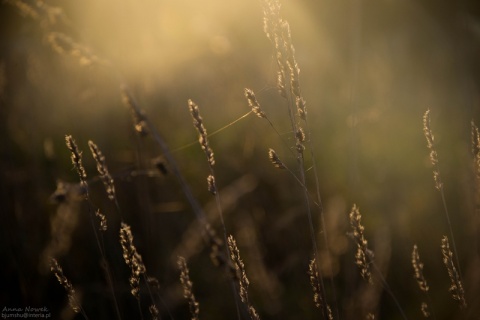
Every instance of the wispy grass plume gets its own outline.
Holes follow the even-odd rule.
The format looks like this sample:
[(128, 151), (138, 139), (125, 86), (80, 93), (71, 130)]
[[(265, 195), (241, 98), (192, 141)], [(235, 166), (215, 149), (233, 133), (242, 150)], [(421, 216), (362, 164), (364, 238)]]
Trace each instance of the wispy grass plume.
[[(82, 153), (79, 149), (75, 141), (71, 135), (66, 135), (65, 138), (67, 148), (71, 151), (71, 160), (74, 167), (76, 169), (80, 179), (80, 182), (83, 187), (87, 187), (87, 175), (82, 162)], [(87, 196), (88, 198), (88, 193)]]
[(198, 106), (191, 100), (188, 100), (188, 104), (191, 115), (193, 119), (194, 126), (197, 130), (199, 134), (199, 142), (207, 158), (208, 163), (212, 167), (214, 166), (215, 162), (213, 150), (210, 148), (209, 143), (207, 136), (207, 131), (203, 124), (203, 120), (200, 115)]
[(433, 175), (435, 184), (435, 188), (442, 191), (443, 185), (441, 181), (440, 172), (438, 166), (438, 155), (435, 146), (435, 140), (430, 124), (430, 111), (429, 109), (424, 113), (423, 120), (423, 129), (425, 137), (427, 141), (427, 146), (430, 152), (429, 157), (433, 167)]
[(421, 291), (426, 293), (429, 291), (429, 287), (424, 276), (423, 271), (424, 264), (421, 262), (419, 254), (417, 245), (415, 244), (413, 248), (412, 255), (412, 264), (414, 271), (414, 277)]
[(477, 181), (480, 181), (480, 133), (479, 129), (476, 125), (472, 119), (471, 124), (471, 132), (472, 154), (474, 158), (474, 170)]
[(463, 289), (462, 281), (460, 275), (457, 270), (453, 261), (453, 254), (450, 248), (449, 240), (447, 236), (442, 237), (441, 249), (444, 263), (451, 281), (451, 285), (449, 289), (453, 299), (457, 301), (462, 309), (466, 308), (467, 304), (465, 298), (464, 287)]
[[(323, 309), (326, 302), (324, 301), (320, 284), (319, 274), (315, 259), (312, 259), (309, 264), (308, 274), (310, 279), (310, 283), (313, 290), (313, 299), (315, 306), (319, 309)], [(330, 308), (327, 303), (326, 307), (328, 314), (328, 320), (333, 320), (333, 316), (332, 312)]]
[(417, 283), (419, 288), (425, 295), (429, 303), (425, 302), (421, 302), (421, 310), (422, 314), (425, 318), (429, 318), (431, 314), (429, 310), (429, 304), (431, 305), (429, 293), (429, 287), (426, 280), (424, 276), (423, 269), (424, 265), (420, 258), (420, 257), (416, 243), (413, 247), (412, 256), (412, 264), (414, 271), (414, 277)]
[(64, 274), (62, 268), (56, 259), (51, 259), (51, 270), (55, 275), (59, 283), (60, 283), (67, 293), (70, 306), (75, 313), (81, 312), (85, 319), (89, 319), (88, 318), (77, 299), (75, 291), (72, 284)]
[(123, 255), (125, 262), (131, 271), (131, 276), (129, 281), (131, 288), (131, 293), (138, 301), (140, 298), (140, 277), (147, 272), (141, 256), (138, 252), (133, 242), (133, 237), (130, 226), (122, 222), (120, 232), (120, 243), (122, 247)]
[(245, 267), (243, 262), (240, 256), (240, 253), (236, 243), (236, 241), (231, 234), (228, 238), (228, 245), (232, 261), (234, 265), (236, 272), (237, 285), (238, 289), (238, 293), (242, 302), (244, 303), (248, 310), (249, 315), (251, 320), (260, 320), (260, 318), (254, 307), (250, 303), (248, 292), (248, 288), (250, 283), (247, 277)]
[(89, 140), (88, 143), (90, 149), (94, 159), (97, 164), (97, 170), (100, 176), (100, 178), (104, 185), (108, 196), (109, 200), (115, 200), (115, 190), (114, 181), (108, 170), (104, 157), (101, 151), (98, 147), (93, 141)]
[(275, 150), (270, 148), (268, 151), (268, 157), (273, 166), (279, 169), (285, 169), (286, 167), (282, 161), (280, 159), (277, 154)]
[(353, 234), (353, 238), (357, 246), (355, 257), (355, 264), (359, 267), (361, 276), (369, 283), (372, 283), (372, 277), (370, 267), (371, 259), (373, 254), (368, 248), (368, 243), (364, 236), (364, 227), (361, 222), (361, 215), (358, 207), (354, 204), (351, 211), (349, 215), (350, 220), (350, 224), (352, 228)]
[(177, 264), (180, 271), (180, 281), (182, 285), (184, 294), (184, 298), (187, 299), (192, 320), (199, 320), (199, 304), (197, 301), (193, 292), (193, 284), (191, 280), (190, 281), (189, 270), (185, 258), (179, 256), (177, 260)]

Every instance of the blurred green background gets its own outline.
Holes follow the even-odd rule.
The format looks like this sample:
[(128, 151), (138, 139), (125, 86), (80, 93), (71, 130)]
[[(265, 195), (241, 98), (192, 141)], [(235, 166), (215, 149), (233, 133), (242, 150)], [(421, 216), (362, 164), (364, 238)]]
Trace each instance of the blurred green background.
[[(64, 292), (44, 263), (53, 245), (65, 272), (74, 284), (91, 319), (112, 318), (113, 314), (85, 204), (73, 199), (57, 205), (50, 198), (59, 179), (75, 185), (79, 181), (64, 143), (64, 134), (72, 134), (84, 153), (84, 162), (91, 181), (92, 200), (108, 216), (110, 227), (105, 236), (124, 318), (139, 318), (135, 300), (129, 295), (128, 275), (117, 240), (120, 220), (95, 175), (95, 164), (88, 151), (87, 141), (91, 139), (101, 148), (114, 177), (124, 218), (131, 224), (138, 250), (142, 254), (149, 274), (159, 278), (162, 318), (188, 319), (188, 307), (182, 297), (175, 262), (177, 254), (186, 254), (202, 318), (219, 319), (236, 316), (227, 276), (209, 262), (208, 250), (195, 235), (194, 216), (173, 174), (132, 176), (132, 172), (155, 169), (151, 161), (162, 154), (150, 137), (140, 138), (134, 133), (128, 109), (121, 102), (119, 86), (126, 82), (140, 104), (165, 139), (197, 199), (213, 217), (217, 217), (213, 200), (206, 188), (207, 164), (197, 141), (187, 106), (187, 98), (197, 102), (209, 133), (223, 127), (250, 111), (242, 90), (251, 87), (280, 136), (263, 120), (251, 115), (221, 131), (210, 139), (216, 158), (216, 173), (228, 232), (236, 236), (251, 282), (251, 300), (263, 319), (320, 318), (314, 307), (306, 271), (312, 252), (301, 188), (287, 172), (277, 170), (268, 162), (267, 149), (273, 147), (285, 162), (295, 169), (295, 159), (282, 141), (294, 146), (285, 102), (278, 96), (275, 86), (276, 67), (273, 48), (263, 32), (261, 1), (223, 1), (84, 0), (81, 4), (58, 1), (45, 2), (57, 9), (34, 19), (10, 1), (0, 3), (0, 189), (2, 277), (0, 295), (1, 307), (49, 307), (55, 318), (72, 319)], [(480, 6), (476, 1), (283, 1), (281, 14), (289, 21), (300, 70), (301, 86), (306, 102), (331, 251), (325, 252), (318, 212), (314, 212), (322, 263), (333, 267), (321, 269), (334, 275), (337, 303), (341, 319), (358, 319), (358, 314), (374, 313), (381, 319), (401, 318), (391, 298), (377, 286), (369, 289), (363, 284), (353, 260), (354, 246), (348, 235), (348, 213), (354, 202), (360, 207), (367, 236), (380, 268), (409, 318), (420, 318), (421, 295), (414, 280), (410, 257), (414, 242), (419, 248), (437, 319), (478, 319), (480, 313), (479, 217), (475, 213), (475, 189), (471, 155), (470, 120), (480, 124), (479, 96)], [(422, 115), (430, 109), (448, 207), (457, 244), (469, 308), (462, 312), (448, 294), (449, 280), (441, 259), (440, 238), (449, 232), (440, 196), (435, 189), (422, 126)], [(103, 60), (89, 65), (74, 55), (57, 53), (48, 42), (53, 31), (63, 33)], [(55, 221), (63, 213), (70, 218), (59, 227)], [(58, 228), (66, 232), (68, 241), (55, 235)], [(314, 186), (313, 169), (308, 170), (309, 186)]]

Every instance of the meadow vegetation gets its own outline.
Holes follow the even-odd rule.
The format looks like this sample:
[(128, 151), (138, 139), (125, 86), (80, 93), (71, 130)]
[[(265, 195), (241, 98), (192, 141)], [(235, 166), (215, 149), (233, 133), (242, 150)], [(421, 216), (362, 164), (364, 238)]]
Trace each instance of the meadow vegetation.
[[(473, 7), (468, 4), (458, 10), (464, 30), (443, 14), (449, 5), (430, 11), (429, 3), (398, 2), (369, 4), (358, 1), (313, 4), (274, 0), (222, 2), (218, 1), (86, 1), (82, 6), (56, 1), (5, 0), (1, 5), (2, 35), (5, 49), (0, 58), (0, 109), (2, 229), (2, 309), (29, 306), (48, 308), (55, 319), (477, 319), (480, 315), (480, 145), (478, 94), (474, 57), (480, 47)], [(445, 30), (462, 30), (460, 40)]]

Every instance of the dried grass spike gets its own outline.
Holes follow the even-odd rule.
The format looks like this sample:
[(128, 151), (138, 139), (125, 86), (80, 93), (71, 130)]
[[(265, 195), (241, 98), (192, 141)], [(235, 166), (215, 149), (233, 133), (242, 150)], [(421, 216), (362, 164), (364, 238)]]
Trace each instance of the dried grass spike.
[(250, 317), (251, 320), (260, 320), (260, 316), (258, 314), (256, 310), (253, 306), (249, 306), (248, 310)]
[(217, 192), (215, 180), (215, 177), (213, 175), (209, 175), (207, 178), (208, 187), (208, 191), (211, 193), (215, 195)]
[(474, 121), (472, 119), (471, 124), (471, 130), (472, 150), (472, 154), (474, 155), (478, 155), (476, 154), (480, 153), (480, 132), (478, 127), (476, 126)]
[(177, 264), (180, 271), (180, 281), (182, 285), (184, 293), (184, 298), (186, 298), (189, 304), (190, 313), (193, 320), (199, 320), (199, 304), (196, 299), (193, 293), (193, 284), (190, 279), (189, 274), (189, 270), (185, 258), (179, 256), (177, 260)]
[(149, 311), (152, 317), (151, 319), (154, 320), (158, 320), (159, 318), (159, 311), (156, 305), (154, 304), (153, 304), (149, 306)]
[(71, 159), (74, 166), (78, 173), (82, 185), (84, 188), (87, 184), (86, 180), (87, 178), (86, 172), (83, 166), (82, 161), (82, 153), (79, 149), (75, 141), (71, 135), (67, 135), (65, 136), (66, 144), (67, 148), (71, 151)]
[(105, 215), (101, 213), (99, 209), (97, 209), (95, 213), (95, 214), (99, 220), (100, 224), (99, 229), (101, 231), (106, 231), (107, 229), (107, 220)]
[(429, 318), (431, 314), (428, 307), (427, 303), (423, 302), (422, 302), (421, 306), (421, 310), (422, 314), (425, 318)]
[(271, 163), (277, 168), (281, 169), (285, 169), (286, 167), (277, 155), (275, 151), (275, 150), (270, 148), (268, 152), (268, 156)]
[(251, 89), (245, 88), (244, 91), (245, 96), (247, 99), (249, 106), (251, 107), (254, 114), (258, 116), (256, 117), (262, 118), (266, 118), (266, 114), (262, 111), (254, 93)]
[(106, 165), (105, 158), (102, 153), (98, 147), (91, 139), (88, 143), (90, 149), (94, 159), (95, 159), (97, 166), (97, 170), (104, 185), (109, 199), (113, 201), (115, 198), (115, 190), (114, 181), (108, 170)]
[(462, 309), (467, 307), (465, 298), (464, 291), (461, 279), (459, 274), (454, 264), (453, 259), (453, 254), (450, 248), (449, 240), (447, 236), (442, 237), (441, 249), (444, 263), (451, 281), (451, 285), (449, 289), (453, 299), (457, 301)]
[(301, 154), (302, 154), (305, 149), (304, 143), (305, 141), (305, 134), (303, 128), (299, 127), (298, 128), (295, 135), (296, 137), (296, 148), (298, 153)]
[(306, 113), (307, 115), (306, 106), (306, 102), (304, 98), (302, 97), (296, 97), (296, 104), (298, 116), (303, 120), (306, 120)]
[(79, 313), (81, 310), (80, 304), (78, 302), (76, 298), (75, 291), (71, 283), (66, 277), (63, 272), (63, 270), (56, 259), (51, 259), (51, 270), (55, 275), (58, 281), (64, 288), (67, 293), (70, 306), (75, 313)]
[(300, 69), (297, 62), (295, 58), (295, 50), (291, 38), (291, 34), (290, 27), (288, 22), (283, 20), (281, 23), (282, 33), (282, 37), (284, 41), (283, 45), (287, 54), (286, 64), (290, 71), (290, 88), (292, 93), (296, 98), (301, 97), (300, 83), (299, 80)]
[(421, 291), (427, 293), (429, 290), (426, 280), (423, 274), (423, 269), (424, 265), (421, 261), (419, 255), (417, 245), (415, 244), (413, 248), (412, 255), (412, 264), (414, 271), (414, 277), (418, 284)]
[(214, 229), (208, 224), (209, 223), (205, 224), (205, 234), (208, 240), (211, 249), (210, 256), (211, 259), (213, 264), (218, 267), (219, 266), (225, 265), (226, 261), (223, 249), (222, 250), (223, 245), (223, 241), (218, 237)]
[(286, 99), (287, 98), (287, 94), (285, 82), (285, 68), (282, 66), (284, 65), (279, 64), (279, 71), (277, 71), (277, 89), (281, 97), (285, 98)]
[(280, 4), (278, 0), (267, 0), (263, 1), (262, 0), (264, 17), (263, 16), (264, 27), (264, 31), (266, 35), (269, 40), (273, 41), (275, 37), (277, 37), (278, 30), (278, 26), (280, 19)]
[(236, 243), (236, 241), (232, 235), (230, 235), (227, 240), (231, 260), (234, 266), (236, 273), (236, 277), (239, 293), (240, 298), (243, 303), (247, 306), (249, 314), (251, 320), (260, 320), (259, 316), (255, 309), (250, 303), (248, 293), (249, 281), (247, 277), (245, 267), (243, 262), (240, 256), (240, 253)]
[(248, 304), (248, 291), (249, 281), (246, 274), (245, 267), (241, 259), (239, 250), (237, 246), (236, 241), (232, 235), (230, 235), (227, 240), (230, 253), (232, 261), (235, 267), (239, 284), (239, 294), (241, 299), (244, 303)]
[(128, 90), (126, 86), (121, 86), (121, 95), (123, 103), (130, 109), (135, 130), (140, 136), (145, 136), (149, 134), (149, 130), (148, 125), (145, 114), (143, 112), (139, 107), (135, 100)]
[(131, 231), (130, 226), (122, 222), (120, 232), (120, 243), (122, 247), (124, 260), (131, 270), (131, 276), (129, 280), (131, 288), (131, 292), (134, 297), (138, 299), (140, 298), (140, 276), (147, 272), (141, 256), (137, 251), (135, 246), (133, 242), (133, 236)]
[(472, 150), (472, 154), (474, 158), (474, 169), (478, 182), (480, 182), (480, 132), (478, 128), (475, 124), (473, 120), (471, 122), (471, 130)]
[(306, 137), (303, 128), (299, 127), (297, 130), (296, 135), (297, 141), (301, 143), (305, 142)]
[(189, 99), (188, 104), (191, 115), (193, 119), (193, 123), (199, 134), (199, 141), (201, 146), (205, 153), (208, 162), (211, 167), (215, 165), (214, 154), (212, 150), (209, 145), (207, 137), (207, 132), (203, 124), (203, 120), (199, 113), (199, 109), (197, 105), (193, 101)]
[(361, 215), (358, 207), (354, 203), (352, 210), (349, 215), (350, 221), (351, 226), (353, 230), (353, 237), (357, 245), (357, 250), (355, 256), (355, 262), (360, 269), (363, 278), (370, 283), (372, 283), (370, 268), (370, 261), (374, 256), (368, 248), (368, 243), (364, 236), (364, 228), (361, 222)]
[(309, 264), (308, 274), (310, 279), (310, 283), (313, 290), (314, 295), (313, 298), (315, 305), (317, 308), (321, 308), (324, 302), (323, 300), (321, 287), (320, 286), (320, 278), (318, 272), (316, 261), (315, 259), (312, 259)]
[(431, 162), (433, 166), (433, 173), (435, 185), (436, 189), (441, 190), (443, 186), (442, 181), (441, 183), (440, 173), (438, 169), (438, 156), (435, 147), (434, 141), (435, 141), (433, 133), (430, 126), (430, 110), (428, 109), (425, 113), (423, 117), (423, 129), (425, 137), (427, 141), (427, 146), (430, 151), (429, 157)]

